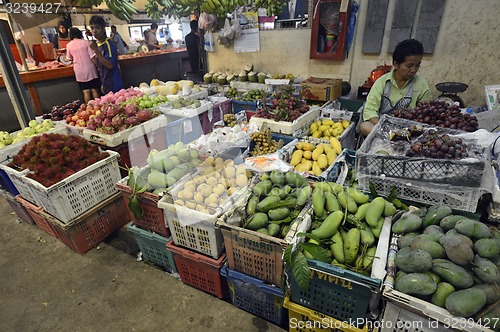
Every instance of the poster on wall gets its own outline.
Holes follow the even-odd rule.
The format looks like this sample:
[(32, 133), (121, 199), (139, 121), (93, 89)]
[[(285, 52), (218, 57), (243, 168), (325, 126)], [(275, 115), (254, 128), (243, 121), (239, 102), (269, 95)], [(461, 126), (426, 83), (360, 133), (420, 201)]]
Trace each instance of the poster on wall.
[(254, 52), (260, 52), (260, 40), (259, 31), (258, 12), (242, 12), (240, 16), (241, 33), (240, 37), (234, 40), (234, 49), (235, 53)]

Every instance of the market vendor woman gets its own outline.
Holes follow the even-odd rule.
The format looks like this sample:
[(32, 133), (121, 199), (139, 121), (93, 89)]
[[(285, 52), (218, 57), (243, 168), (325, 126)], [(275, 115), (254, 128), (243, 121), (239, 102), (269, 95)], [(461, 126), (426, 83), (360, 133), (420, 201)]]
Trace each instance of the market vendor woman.
[(367, 97), (363, 112), (363, 121), (360, 125), (360, 131), (363, 136), (367, 136), (378, 122), (379, 118), (382, 114), (390, 114), (399, 109), (414, 109), (419, 102), (427, 101), (431, 98), (427, 82), (416, 74), (420, 67), (423, 56), (423, 47), (421, 43), (414, 39), (408, 39), (399, 43), (396, 47), (393, 53), (393, 69), (375, 81)]

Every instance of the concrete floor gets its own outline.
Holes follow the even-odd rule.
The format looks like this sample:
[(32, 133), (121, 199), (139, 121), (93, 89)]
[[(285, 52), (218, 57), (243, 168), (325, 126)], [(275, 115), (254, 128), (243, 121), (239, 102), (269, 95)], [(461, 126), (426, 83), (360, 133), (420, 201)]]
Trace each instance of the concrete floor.
[(213, 296), (191, 287), (160, 270), (142, 262), (137, 262), (135, 258), (113, 246), (113, 242), (105, 243), (83, 255), (79, 255), (34, 225), (16, 222), (17, 217), (4, 199), (0, 199), (0, 215), (4, 217), (0, 222), (0, 332), (53, 331), (191, 331), (240, 331), (283, 331), (282, 329)]

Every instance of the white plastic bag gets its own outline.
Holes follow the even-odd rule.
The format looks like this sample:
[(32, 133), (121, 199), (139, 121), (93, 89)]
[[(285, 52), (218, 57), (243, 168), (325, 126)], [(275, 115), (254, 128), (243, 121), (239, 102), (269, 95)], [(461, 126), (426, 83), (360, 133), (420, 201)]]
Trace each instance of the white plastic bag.
[(215, 52), (215, 42), (213, 34), (211, 31), (207, 31), (204, 36), (205, 43), (204, 46), (205, 51), (210, 52)]

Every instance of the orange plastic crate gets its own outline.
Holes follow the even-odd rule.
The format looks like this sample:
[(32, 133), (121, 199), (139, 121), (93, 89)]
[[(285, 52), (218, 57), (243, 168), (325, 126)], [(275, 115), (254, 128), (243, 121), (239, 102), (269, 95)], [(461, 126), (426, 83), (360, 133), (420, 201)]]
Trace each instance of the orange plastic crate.
[(33, 219), (37, 226), (48, 234), (58, 239), (58, 236), (51, 223), (49, 222), (44, 214), (42, 214), (43, 208), (35, 205), (28, 201), (24, 199), (21, 195), (18, 195), (14, 198), (19, 202), (25, 207), (29, 214)]
[(121, 194), (115, 194), (94, 208), (91, 209), (81, 216), (67, 224), (63, 223), (56, 218), (43, 211), (38, 212), (48, 220), (57, 234), (59, 239), (71, 249), (80, 254), (83, 254), (99, 244), (110, 235), (130, 221), (130, 215), (128, 209), (125, 205)]
[[(164, 214), (164, 210), (158, 207), (159, 196), (148, 192), (137, 194), (139, 205), (143, 210), (144, 214), (140, 220), (135, 218), (131, 212), (130, 214), (135, 226), (152, 231), (166, 238), (170, 237), (171, 233), (169, 229), (165, 224)], [(129, 201), (131, 194), (131, 188), (127, 186), (125, 182), (121, 181), (115, 184), (118, 190), (122, 192), (126, 207), (128, 208)]]
[(172, 239), (166, 246), (174, 255), (174, 259), (181, 281), (191, 286), (216, 296), (219, 298), (223, 298), (223, 278), (220, 273), (220, 270), (224, 263), (226, 258), (225, 253), (217, 259), (214, 259), (184, 248), (179, 247), (174, 244)]

